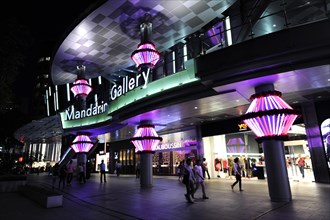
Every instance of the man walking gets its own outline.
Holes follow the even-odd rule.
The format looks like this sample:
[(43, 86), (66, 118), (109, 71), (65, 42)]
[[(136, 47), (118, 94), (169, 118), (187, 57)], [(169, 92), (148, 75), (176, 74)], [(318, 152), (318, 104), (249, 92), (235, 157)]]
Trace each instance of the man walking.
[(102, 160), (100, 166), (100, 181), (102, 184), (103, 179), (105, 183), (106, 181), (106, 167), (104, 161), (105, 160)]
[(71, 182), (73, 177), (73, 162), (71, 159), (70, 161), (67, 165), (66, 167), (67, 175), (67, 186), (71, 186)]

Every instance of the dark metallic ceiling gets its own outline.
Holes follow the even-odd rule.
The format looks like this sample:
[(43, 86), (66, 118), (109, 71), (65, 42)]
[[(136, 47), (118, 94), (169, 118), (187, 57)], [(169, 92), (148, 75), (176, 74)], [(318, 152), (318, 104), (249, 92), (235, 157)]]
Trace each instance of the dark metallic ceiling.
[[(139, 25), (145, 20), (151, 21), (153, 25), (152, 39), (158, 51), (163, 52), (189, 35), (199, 30), (214, 19), (223, 18), (222, 13), (237, 1), (225, 0), (206, 0), (202, 1), (188, 0), (155, 0), (137, 1), (114, 0), (108, 1), (96, 8), (80, 21), (59, 46), (52, 63), (52, 77), (54, 84), (61, 84), (72, 82), (76, 79), (76, 64), (85, 64), (88, 78), (101, 75), (110, 80), (115, 82), (117, 77), (127, 74), (132, 70), (133, 63), (130, 56), (140, 42)], [(168, 106), (138, 115), (122, 122), (127, 125), (122, 129), (111, 133), (108, 139), (112, 141), (130, 138), (134, 132), (138, 123), (142, 120), (148, 120), (157, 117), (157, 131), (164, 133), (206, 122), (237, 117), (244, 114), (249, 104), (249, 98), (254, 92), (254, 85), (261, 81), (274, 83), (276, 89), (283, 93), (283, 97), (291, 106), (308, 101), (315, 101), (323, 99), (330, 99), (330, 68), (328, 64), (323, 66), (286, 72), (260, 78), (248, 80), (212, 88), (218, 95)], [(23, 134), (38, 139), (46, 139), (50, 137), (61, 137), (50, 132), (62, 132), (60, 120), (55, 116), (30, 123), (21, 129), (17, 134)], [(260, 35), (268, 33), (271, 26), (276, 22), (283, 24), (284, 15), (271, 17), (264, 23), (255, 23), (255, 34)], [(321, 11), (319, 7), (313, 7), (298, 12), (294, 19), (307, 22), (309, 17)], [(264, 16), (277, 10), (281, 10), (280, 3), (283, 1), (270, 1), (272, 6), (260, 14)], [(288, 1), (296, 7), (300, 7), (309, 3), (305, 1)], [(47, 131), (47, 124), (57, 122), (53, 130)], [(37, 129), (36, 124), (45, 123)], [(223, 91), (232, 91), (223, 93)]]
[(159, 52), (165, 51), (190, 34), (195, 32), (214, 19), (224, 17), (221, 13), (225, 11), (235, 0), (180, 1), (158, 0), (135, 1), (114, 0), (105, 2), (105, 3), (93, 11), (77, 25), (65, 39), (59, 47), (55, 55), (52, 66), (52, 78), (55, 85), (63, 84), (69, 82), (73, 82), (76, 78), (76, 66), (81, 63), (85, 64), (86, 68), (87, 78), (91, 78), (101, 75), (113, 82), (124, 74), (128, 74), (127, 69), (131, 68), (134, 64), (130, 57), (131, 53), (135, 50), (140, 42), (140, 24), (146, 21), (152, 22), (152, 40)]

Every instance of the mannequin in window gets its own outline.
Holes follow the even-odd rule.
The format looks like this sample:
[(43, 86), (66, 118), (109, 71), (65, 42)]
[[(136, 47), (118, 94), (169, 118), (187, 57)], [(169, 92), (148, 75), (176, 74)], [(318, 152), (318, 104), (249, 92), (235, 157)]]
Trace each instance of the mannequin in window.
[(204, 159), (203, 157), (202, 167), (203, 175), (204, 180), (206, 176), (207, 173), (208, 179), (210, 179), (210, 177), (208, 169), (208, 164), (205, 157)]
[(239, 164), (241, 168), (242, 177), (245, 177), (246, 179), (247, 175), (245, 163), (246, 160), (244, 156), (242, 154), (241, 157), (239, 159)]
[(220, 178), (221, 178), (220, 173), (222, 170), (223, 172), (222, 164), (222, 160), (220, 158), (216, 158), (214, 163), (215, 167), (215, 171), (217, 171), (218, 172), (217, 177)]
[(245, 165), (246, 173), (246, 177), (249, 178), (252, 176), (252, 171), (251, 167), (250, 158), (246, 157), (248, 158), (245, 158)]
[(228, 171), (228, 162), (226, 158), (222, 158), (224, 159), (221, 159), (222, 163), (222, 168), (224, 173), (226, 174)]
[(229, 170), (228, 175), (231, 179), (233, 174), (234, 160), (232, 156), (231, 155), (228, 159), (228, 164)]

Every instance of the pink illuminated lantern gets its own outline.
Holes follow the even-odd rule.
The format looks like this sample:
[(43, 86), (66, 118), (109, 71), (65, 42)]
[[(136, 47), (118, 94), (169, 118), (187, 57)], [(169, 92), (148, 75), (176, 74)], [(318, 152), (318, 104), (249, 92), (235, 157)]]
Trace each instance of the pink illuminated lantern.
[(160, 59), (160, 55), (158, 51), (156, 49), (154, 44), (152, 43), (151, 39), (152, 27), (152, 23), (150, 22), (145, 22), (140, 25), (141, 41), (141, 42), (138, 46), (137, 50), (136, 50), (131, 54), (131, 58), (135, 63), (138, 67), (140, 70), (142, 66), (146, 66), (149, 68), (153, 68), (159, 60)]
[(134, 145), (136, 147), (136, 151), (139, 152), (154, 152), (156, 148), (162, 139), (163, 138), (159, 137), (153, 125), (140, 125), (137, 130), (131, 141)]
[(154, 45), (154, 44), (149, 42), (149, 43), (140, 44), (138, 45), (138, 49), (133, 52), (131, 56), (131, 58), (136, 64), (139, 68), (142, 65), (149, 65), (152, 67), (154, 67), (157, 62), (159, 61), (160, 55), (158, 51), (156, 49)]
[(71, 89), (72, 93), (73, 92), (75, 96), (80, 95), (88, 96), (88, 94), (92, 91), (92, 87), (88, 84), (87, 80), (83, 79), (79, 79), (75, 80)]
[(295, 110), (284, 101), (281, 97), (281, 93), (277, 91), (269, 91), (267, 92), (263, 92), (259, 94), (254, 95), (250, 98), (252, 102), (248, 109), (246, 113), (242, 118), (244, 122), (254, 133), (257, 137), (256, 138), (257, 141), (262, 141), (266, 139), (282, 139), (286, 137), (289, 130), (295, 120), (298, 116), (298, 111)]
[(74, 140), (71, 145), (71, 148), (77, 153), (87, 153), (92, 148), (94, 144), (89, 137), (90, 136), (84, 135), (78, 135)]

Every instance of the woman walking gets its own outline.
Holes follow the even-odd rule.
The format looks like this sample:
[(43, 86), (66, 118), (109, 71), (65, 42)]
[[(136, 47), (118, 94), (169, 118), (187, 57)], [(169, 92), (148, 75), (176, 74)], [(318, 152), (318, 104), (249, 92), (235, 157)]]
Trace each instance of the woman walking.
[(190, 203), (194, 203), (192, 200), (193, 197), (194, 199), (194, 184), (196, 181), (193, 169), (191, 165), (191, 159), (187, 159), (186, 162), (185, 169), (185, 173), (183, 179), (183, 183), (185, 184), (186, 188), (186, 192), (185, 196), (186, 200)]
[(241, 181), (241, 168), (239, 164), (239, 159), (237, 156), (234, 160), (234, 164), (233, 169), (236, 180), (231, 186), (233, 192), (234, 191), (234, 187), (238, 182), (239, 184), (239, 190), (242, 191), (243, 191)]
[(201, 160), (197, 158), (196, 163), (194, 170), (195, 170), (196, 183), (195, 194), (197, 190), (198, 190), (199, 186), (200, 185), (202, 189), (203, 197), (201, 198), (206, 199), (210, 199), (206, 196), (205, 189), (205, 185), (204, 181), (203, 172), (201, 164)]

